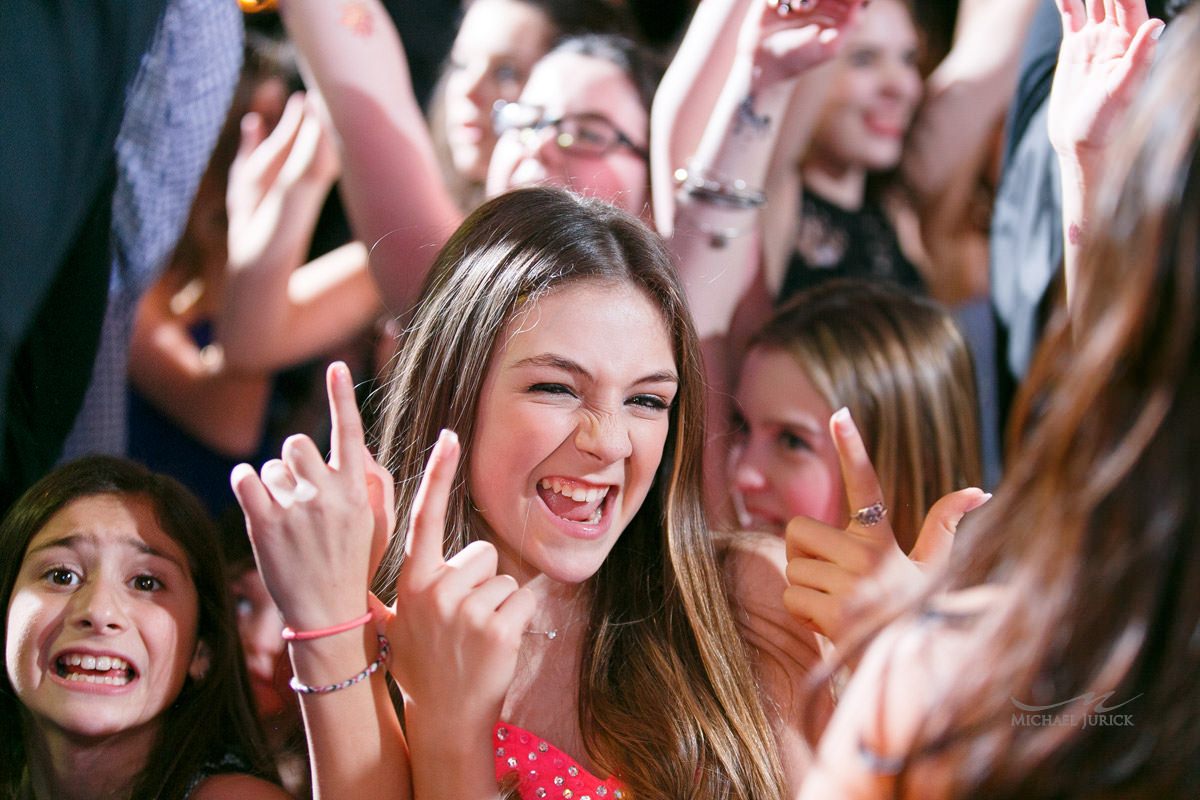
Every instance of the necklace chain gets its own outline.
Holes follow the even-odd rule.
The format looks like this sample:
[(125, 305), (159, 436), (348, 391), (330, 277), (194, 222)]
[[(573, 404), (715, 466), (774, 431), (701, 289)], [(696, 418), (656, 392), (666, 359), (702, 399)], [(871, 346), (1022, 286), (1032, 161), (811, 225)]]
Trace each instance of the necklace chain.
[(543, 636), (549, 640), (554, 640), (558, 635), (558, 628), (542, 631), (527, 629), (523, 632), (527, 635)]

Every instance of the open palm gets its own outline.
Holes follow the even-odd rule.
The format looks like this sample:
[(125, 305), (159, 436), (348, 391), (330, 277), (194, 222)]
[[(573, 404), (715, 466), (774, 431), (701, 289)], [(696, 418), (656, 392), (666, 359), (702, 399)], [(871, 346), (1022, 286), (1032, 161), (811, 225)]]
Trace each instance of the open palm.
[(1143, 0), (1093, 0), (1085, 5), (1083, 0), (1057, 0), (1063, 19), (1063, 38), (1049, 104), (1049, 133), (1052, 144), (1060, 154), (1073, 155), (1103, 148), (1110, 138), (1116, 123), (1134, 98), (1152, 60), (1154, 47), (1163, 22), (1149, 18)]

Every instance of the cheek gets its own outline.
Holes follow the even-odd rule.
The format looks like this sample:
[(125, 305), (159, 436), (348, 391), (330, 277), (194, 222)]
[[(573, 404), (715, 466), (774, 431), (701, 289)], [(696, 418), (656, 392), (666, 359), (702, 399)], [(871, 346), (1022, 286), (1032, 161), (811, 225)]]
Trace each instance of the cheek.
[(143, 621), (139, 626), (147, 648), (152, 654), (155, 649), (160, 653), (160, 662), (165, 663), (172, 661), (178, 665), (182, 664), (184, 673), (195, 654), (198, 636), (199, 612), (198, 603), (182, 601), (168, 609), (162, 607), (146, 609)]
[(39, 631), (46, 629), (48, 624), (40, 620), (46, 611), (41, 604), (21, 593), (17, 593), (13, 597), (8, 609), (6, 624), (5, 658), (7, 675), (18, 693), (28, 681), (28, 672), (35, 664), (39, 650), (38, 641), (41, 637)]
[(836, 467), (828, 465), (815, 457), (789, 471), (787, 480), (779, 486), (787, 512), (792, 516), (801, 515), (811, 517), (827, 524), (839, 526), (845, 522), (844, 490), (840, 474)]
[(646, 169), (641, 162), (623, 156), (618, 159), (597, 159), (592, 164), (578, 159), (572, 166), (571, 175), (574, 186), (589, 195), (613, 204), (635, 215), (640, 214), (645, 203), (645, 186), (647, 179)]

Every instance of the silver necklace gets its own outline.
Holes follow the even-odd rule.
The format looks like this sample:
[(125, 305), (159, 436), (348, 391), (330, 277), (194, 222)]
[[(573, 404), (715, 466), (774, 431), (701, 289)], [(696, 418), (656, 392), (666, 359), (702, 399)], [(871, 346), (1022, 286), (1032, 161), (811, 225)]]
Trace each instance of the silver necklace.
[(527, 629), (523, 633), (527, 635), (544, 636), (547, 640), (554, 640), (558, 635), (558, 628), (542, 631)]

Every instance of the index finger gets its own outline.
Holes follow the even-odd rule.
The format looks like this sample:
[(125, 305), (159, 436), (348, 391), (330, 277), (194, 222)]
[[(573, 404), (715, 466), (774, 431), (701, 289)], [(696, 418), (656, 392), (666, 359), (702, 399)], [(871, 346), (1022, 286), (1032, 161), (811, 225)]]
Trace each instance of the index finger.
[(860, 433), (848, 409), (844, 407), (833, 414), (830, 421), (831, 434), (837, 450), (851, 518), (850, 525), (864, 532), (870, 528), (878, 528), (890, 534), (890, 527), (885, 520), (879, 525), (865, 526), (855, 518), (855, 512), (885, 501), (879, 481)]
[(405, 549), (408, 562), (404, 570), (409, 573), (428, 574), (444, 563), (444, 532), (450, 492), (457, 466), (460, 452), (459, 440), (453, 431), (443, 429), (433, 449), (418, 488), (412, 509), (408, 535), (405, 542)]
[(366, 476), (362, 455), (365, 440), (362, 422), (358, 409), (351, 376), (348, 368), (344, 362), (338, 361), (330, 365), (327, 372), (327, 386), (332, 424), (330, 466), (339, 474), (345, 476), (352, 485), (363, 485)]

